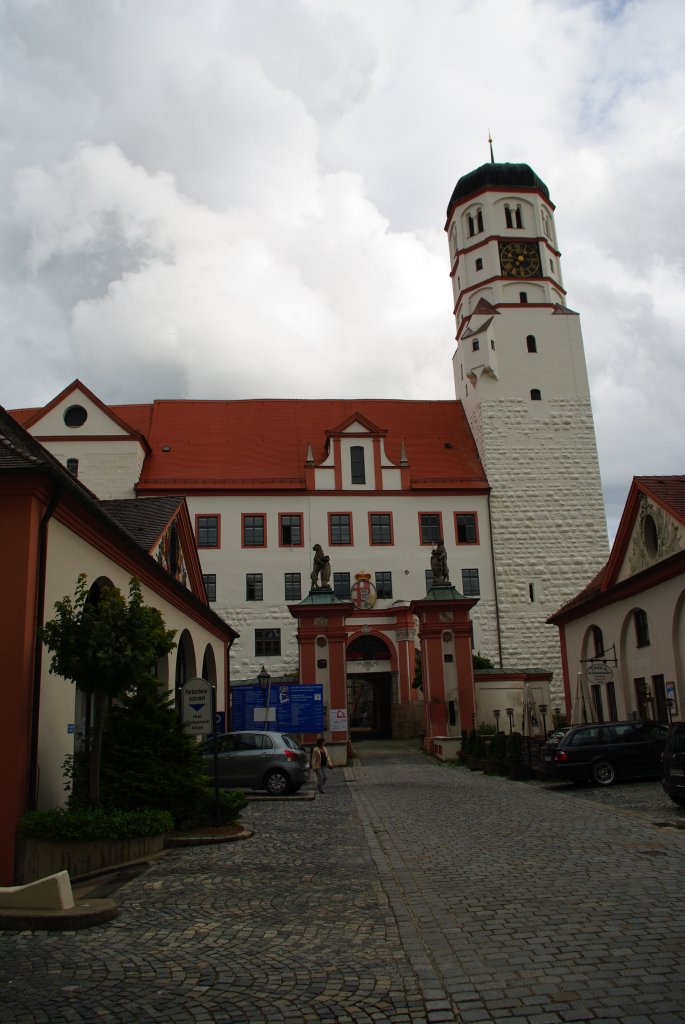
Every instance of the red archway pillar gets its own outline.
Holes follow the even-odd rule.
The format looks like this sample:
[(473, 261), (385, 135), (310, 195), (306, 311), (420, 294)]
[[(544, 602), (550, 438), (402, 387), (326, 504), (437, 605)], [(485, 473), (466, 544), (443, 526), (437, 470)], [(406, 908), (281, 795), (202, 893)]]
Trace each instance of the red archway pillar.
[(330, 741), (348, 744), (349, 736), (347, 712), (346, 647), (347, 633), (345, 624), (347, 616), (354, 610), (351, 603), (338, 601), (331, 592), (319, 592), (313, 591), (302, 603), (287, 606), (298, 623), (297, 633), (300, 661), (300, 683), (318, 683), (323, 685), (324, 701), (328, 708), (328, 730)]
[[(464, 598), (450, 585), (432, 587), (425, 598), (411, 603), (410, 609), (419, 619), (419, 637), (421, 644), (423, 687), (426, 715), (426, 734), (424, 744), (426, 750), (432, 753), (434, 736), (460, 735), (461, 731), (470, 727), (476, 708), (472, 652), (473, 631), (469, 610), (477, 603), (477, 599)], [(452, 700), (455, 706), (456, 720), (452, 725), (449, 719), (449, 705)]]

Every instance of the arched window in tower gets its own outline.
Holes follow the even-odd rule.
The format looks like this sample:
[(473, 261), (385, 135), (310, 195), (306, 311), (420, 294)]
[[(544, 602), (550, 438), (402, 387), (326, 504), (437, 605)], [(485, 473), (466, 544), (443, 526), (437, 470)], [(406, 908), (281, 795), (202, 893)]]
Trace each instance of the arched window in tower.
[(473, 236), (475, 233), (475, 224), (473, 216), (469, 214), (467, 219), (468, 223), (468, 230), (469, 236)]
[(527, 351), (530, 353), (537, 353), (536, 337), (532, 335), (528, 335), (526, 339), (527, 347)]
[(517, 228), (523, 228), (523, 224), (522, 209), (520, 204), (517, 204), (515, 212), (515, 223)]
[(527, 304), (528, 300), (527, 292), (523, 291), (519, 293), (519, 299), (521, 304)]
[(547, 238), (551, 237), (550, 231), (550, 227), (549, 218), (547, 213), (543, 208), (542, 213), (542, 219), (543, 231)]
[(479, 233), (484, 230), (484, 226), (482, 209), (477, 210), (477, 218), (476, 216), (477, 224), (477, 229)]
[(531, 389), (530, 393), (530, 397), (531, 401), (541, 401), (541, 393), (540, 389)]
[(453, 223), (450, 228), (449, 235), (449, 246), (452, 257), (455, 255), (457, 248), (457, 232), (456, 223)]
[(505, 209), (505, 222), (507, 228), (513, 228), (513, 221), (511, 209), (509, 205), (505, 203), (504, 211)]
[(482, 258), (477, 258), (475, 262), (475, 267), (476, 271), (479, 271), (483, 269), (483, 262)]

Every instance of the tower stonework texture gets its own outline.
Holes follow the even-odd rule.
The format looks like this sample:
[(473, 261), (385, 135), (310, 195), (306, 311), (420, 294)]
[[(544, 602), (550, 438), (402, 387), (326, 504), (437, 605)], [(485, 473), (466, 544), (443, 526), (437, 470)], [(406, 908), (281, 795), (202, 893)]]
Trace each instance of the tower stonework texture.
[(498, 609), (500, 657), (503, 664), (554, 667), (553, 695), (560, 693), (561, 663), (558, 639), (546, 618), (584, 587), (607, 558), (608, 540), (587, 374), (579, 315), (567, 307), (552, 205), (547, 187), (527, 164), (488, 163), (459, 179), (446, 210), (457, 344), (453, 365), (457, 397), (462, 401), (490, 487), (490, 524)]

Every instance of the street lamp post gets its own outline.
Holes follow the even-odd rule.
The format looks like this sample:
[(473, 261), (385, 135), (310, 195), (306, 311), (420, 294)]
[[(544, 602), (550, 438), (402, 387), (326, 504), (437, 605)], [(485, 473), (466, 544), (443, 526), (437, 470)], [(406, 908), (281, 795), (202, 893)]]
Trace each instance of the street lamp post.
[(500, 730), (499, 725), (501, 712), (500, 709), (494, 709), (493, 712), (496, 722), (496, 728), (498, 734)]
[(553, 710), (553, 725), (555, 729), (559, 729), (560, 725), (561, 715), (561, 708), (556, 706)]
[(258, 682), (264, 694), (265, 700), (264, 732), (267, 728), (268, 713), (270, 698), (270, 682), (271, 678), (269, 673), (266, 669), (263, 664), (257, 678)]
[(511, 707), (505, 709), (507, 715), (509, 720), (509, 731), (511, 736), (513, 730), (513, 721), (514, 709)]

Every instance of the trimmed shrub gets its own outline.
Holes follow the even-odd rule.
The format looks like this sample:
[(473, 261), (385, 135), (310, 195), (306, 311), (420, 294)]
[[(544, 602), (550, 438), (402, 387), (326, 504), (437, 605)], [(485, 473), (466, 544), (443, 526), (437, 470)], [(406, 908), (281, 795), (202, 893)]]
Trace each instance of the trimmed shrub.
[(165, 834), (172, 831), (174, 823), (171, 814), (157, 809), (129, 811), (86, 808), (71, 810), (61, 808), (44, 811), (27, 811), (20, 821), (20, 831), (24, 836), (35, 839), (56, 841), (124, 839)]

